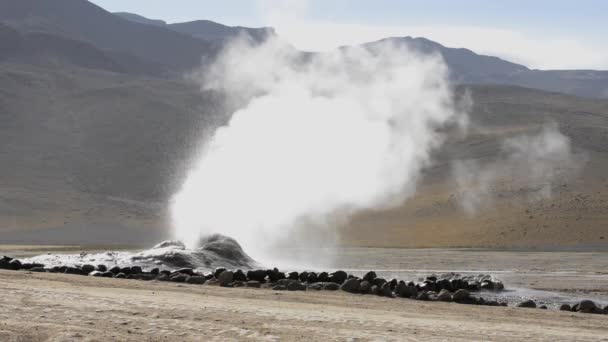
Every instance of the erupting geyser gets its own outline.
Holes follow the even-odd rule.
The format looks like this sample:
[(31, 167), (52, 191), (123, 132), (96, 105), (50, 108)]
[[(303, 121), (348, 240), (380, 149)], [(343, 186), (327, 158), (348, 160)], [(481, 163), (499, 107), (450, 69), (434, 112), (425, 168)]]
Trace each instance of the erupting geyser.
[(244, 38), (229, 45), (218, 58), (201, 72), (203, 88), (221, 91), (242, 107), (232, 114), (228, 124), (218, 129), (205, 144), (202, 152), (172, 204), (175, 238), (193, 245), (201, 235), (220, 233), (233, 237), (257, 260), (264, 261), (264, 251), (297, 230), (332, 226), (344, 222), (352, 212), (363, 209), (390, 207), (399, 204), (413, 193), (421, 171), (430, 161), (430, 152), (442, 144), (441, 127), (466, 120), (464, 111), (454, 98), (448, 79), (447, 68), (439, 56), (418, 54), (388, 42), (366, 47), (346, 48), (313, 56), (303, 55), (274, 38), (261, 45), (252, 45)]

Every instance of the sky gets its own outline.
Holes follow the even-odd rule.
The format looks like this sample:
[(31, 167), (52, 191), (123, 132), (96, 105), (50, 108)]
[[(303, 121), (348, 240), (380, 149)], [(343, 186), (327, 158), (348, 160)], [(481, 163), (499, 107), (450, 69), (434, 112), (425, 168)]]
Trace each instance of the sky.
[(387, 37), (404, 36), (425, 37), (449, 47), (464, 47), (482, 54), (494, 55), (532, 68), (545, 69), (608, 69), (608, 45), (605, 38), (608, 34), (608, 1), (602, 0), (426, 0), (422, 1), (404, 0), (165, 0), (91, 0), (96, 4), (112, 12), (122, 11), (136, 13), (152, 19), (161, 19), (171, 23), (205, 19), (232, 26), (273, 26), (280, 36), (301, 50), (314, 51), (325, 51), (340, 46), (358, 44)]

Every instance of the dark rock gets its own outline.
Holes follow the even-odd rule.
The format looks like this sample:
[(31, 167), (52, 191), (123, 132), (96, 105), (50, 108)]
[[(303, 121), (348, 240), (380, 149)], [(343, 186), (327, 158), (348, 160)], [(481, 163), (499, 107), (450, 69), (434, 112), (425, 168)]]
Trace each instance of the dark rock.
[(370, 293), (372, 285), (369, 281), (361, 281), (359, 287), (358, 292), (363, 294), (367, 294)]
[(443, 289), (438, 293), (437, 298), (437, 300), (440, 301), (447, 302), (451, 302), (452, 300), (452, 295), (447, 289)]
[(470, 292), (475, 292), (480, 290), (481, 288), (481, 284), (477, 281), (469, 281), (467, 286), (467, 290), (472, 291)]
[(97, 270), (103, 273), (103, 272), (107, 272), (107, 267), (105, 265), (101, 264), (99, 265), (97, 265), (96, 270)]
[(29, 270), (32, 272), (47, 272), (47, 270), (43, 267), (34, 267)]
[(476, 300), (476, 304), (480, 305), (484, 305), (486, 304), (486, 300), (482, 297), (480, 297)]
[(215, 278), (214, 273), (208, 272), (206, 274), (205, 272), (203, 276), (207, 279), (205, 280), (210, 280), (214, 278)]
[(332, 282), (329, 282), (324, 285), (324, 290), (333, 291), (335, 291), (339, 289), (340, 287), (341, 286), (337, 284)]
[(328, 282), (329, 280), (329, 276), (327, 272), (320, 272), (318, 276), (318, 282)]
[[(249, 280), (253, 280), (258, 281), (261, 283), (265, 282), (265, 281), (267, 274), (266, 270), (251, 270), (247, 272), (247, 277)], [(275, 275), (277, 276), (277, 279), (280, 278), (278, 271)]]
[(119, 273), (120, 273), (121, 268), (119, 266), (116, 266), (112, 267), (109, 271), (115, 275)]
[(287, 286), (285, 285), (274, 285), (276, 286), (272, 287), (272, 290), (280, 291), (284, 291), (287, 290)]
[(186, 281), (186, 283), (191, 284), (203, 285), (206, 281), (205, 277), (201, 276), (190, 276)]
[(562, 304), (559, 309), (561, 311), (571, 311), (572, 309), (570, 305), (568, 304)]
[(373, 284), (370, 290), (370, 292), (371, 294), (380, 296), (381, 294), (380, 288), (378, 286), (374, 285)]
[(394, 278), (389, 281), (388, 282), (390, 286), (391, 290), (391, 291), (395, 291), (394, 290), (396, 287), (398, 283), (397, 279)]
[(217, 278), (220, 286), (225, 286), (232, 282), (233, 282), (234, 275), (233, 272), (229, 271), (223, 271)]
[(424, 301), (429, 300), (429, 295), (427, 291), (419, 291), (416, 297), (417, 300), (422, 300)]
[(299, 276), (298, 272), (290, 272), (288, 275), (288, 279), (293, 280), (299, 280)]
[(88, 274), (89, 274), (94, 271), (95, 271), (95, 265), (85, 264), (81, 266), (81, 269)]
[(23, 270), (28, 270), (32, 268), (33, 267), (31, 263), (22, 263), (21, 268)]
[(317, 283), (312, 283), (308, 285), (308, 289), (313, 290), (322, 290), (325, 284), (316, 282)]
[(186, 274), (182, 273), (174, 273), (169, 277), (169, 281), (173, 282), (177, 282), (181, 283), (186, 282), (186, 281), (190, 276)]
[(191, 276), (195, 275), (194, 274), (194, 270), (191, 268), (182, 268), (173, 272), (173, 274), (179, 273)]
[(303, 272), (301, 272), (299, 276), (299, 280), (302, 282), (306, 282), (309, 274), (309, 272), (305, 271)]
[(329, 277), (329, 281), (338, 284), (343, 284), (346, 279), (347, 279), (348, 275), (346, 272), (339, 270), (337, 271), (332, 273)]
[(96, 270), (91, 272), (90, 271), (89, 276), (97, 277), (101, 277), (103, 274), (103, 272), (97, 271)]
[(396, 295), (403, 298), (416, 298), (418, 292), (415, 286), (409, 286), (402, 282), (400, 282), (397, 286), (395, 290)]
[(150, 274), (157, 276), (160, 272), (160, 269), (158, 268), (152, 268), (154, 269), (150, 270)]
[(14, 259), (10, 261), (9, 264), (11, 268), (8, 269), (16, 270), (20, 270), (22, 268), (22, 264), (19, 260), (15, 259)]
[(139, 274), (143, 273), (143, 271), (141, 267), (139, 266), (132, 266), (130, 271), (131, 271), (132, 274)]
[(452, 296), (452, 300), (456, 302), (460, 302), (470, 298), (470, 294), (468, 290), (462, 289), (458, 289)]
[(597, 307), (595, 303), (593, 301), (589, 300), (583, 300), (573, 306), (573, 311), (586, 313), (590, 313)]
[(542, 305), (538, 308), (541, 309), (547, 310), (548, 309), (546, 305)]
[(102, 277), (109, 278), (110, 278), (114, 277), (114, 273), (110, 272), (111, 271), (107, 271), (102, 273)]
[(310, 272), (307, 277), (306, 282), (310, 283), (310, 284), (319, 282), (318, 281), (318, 277), (316, 273), (314, 272)]
[(494, 288), (493, 282), (489, 280), (486, 280), (481, 283), (481, 289), (484, 290), (493, 290)]
[(386, 282), (381, 286), (380, 290), (383, 296), (391, 298), (393, 297), (393, 293), (391, 288), (391, 284), (390, 282)]
[(172, 272), (168, 270), (163, 270), (158, 273), (160, 274), (166, 274), (167, 276), (171, 276), (172, 274)]
[(357, 293), (359, 290), (360, 284), (360, 280), (356, 278), (352, 278), (344, 281), (340, 288), (344, 291), (346, 292), (353, 293)]
[(146, 281), (150, 281), (156, 279), (156, 275), (149, 273), (142, 273), (134, 275), (133, 275), (135, 279)]
[(381, 288), (383, 284), (387, 282), (386, 281), (384, 278), (375, 278), (372, 283), (374, 285), (379, 287), (377, 288)]
[(65, 265), (63, 265), (59, 267), (59, 272), (61, 273), (65, 273), (69, 267)]
[(123, 274), (127, 275), (131, 273), (131, 267), (123, 267), (120, 269), (120, 273), (125, 273)]
[(436, 286), (439, 291), (444, 290), (444, 289), (451, 292), (452, 290), (453, 292), (452, 283), (447, 279), (439, 279), (441, 280), (437, 281)]
[(527, 300), (522, 302), (521, 302), (516, 305), (516, 307), (529, 308), (535, 308), (537, 307), (535, 302), (532, 300)]
[(66, 271), (64, 273), (68, 274), (83, 275), (87, 275), (89, 274), (85, 272), (81, 269), (76, 267), (67, 267)]
[(299, 282), (299, 279), (298, 281), (294, 281), (290, 282), (287, 286), (287, 290), (290, 291), (306, 291), (306, 286)]
[(261, 283), (259, 281), (251, 280), (249, 281), (247, 281), (246, 284), (247, 287), (255, 288), (259, 288), (261, 287)]
[(374, 271), (369, 271), (363, 276), (362, 280), (365, 281), (370, 282), (368, 283), (373, 283), (374, 279), (378, 277)]
[(168, 274), (164, 273), (160, 273), (157, 277), (156, 280), (161, 281), (168, 281), (170, 280), (170, 276)]
[(234, 281), (246, 282), (248, 279), (246, 275), (242, 270), (239, 269), (234, 272), (233, 277)]
[(123, 273), (119, 273), (115, 275), (114, 278), (122, 279), (126, 279), (126, 277), (127, 275)]
[(214, 276), (215, 278), (219, 278), (220, 274), (224, 272), (225, 270), (226, 272), (226, 268), (222, 267), (217, 267), (219, 268), (216, 268), (214, 272)]

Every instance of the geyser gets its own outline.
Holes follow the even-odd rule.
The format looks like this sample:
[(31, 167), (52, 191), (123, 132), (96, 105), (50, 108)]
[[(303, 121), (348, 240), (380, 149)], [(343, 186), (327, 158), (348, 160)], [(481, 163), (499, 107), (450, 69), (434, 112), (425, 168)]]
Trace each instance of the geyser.
[(397, 205), (413, 193), (422, 169), (430, 164), (430, 153), (443, 143), (442, 128), (461, 121), (466, 115), (455, 98), (448, 80), (448, 69), (438, 55), (422, 55), (388, 42), (372, 46), (345, 48), (329, 53), (310, 55), (300, 53), (274, 38), (261, 45), (251, 45), (247, 39), (239, 39), (230, 44), (217, 59), (202, 70), (200, 80), (203, 88), (221, 91), (241, 108), (232, 114), (228, 124), (218, 129), (205, 143), (200, 156), (171, 204), (175, 238), (193, 245), (201, 235), (219, 233), (234, 237), (253, 258), (264, 262), (266, 250), (295, 233), (312, 229), (331, 229), (334, 225), (346, 222), (350, 214), (360, 209), (383, 208)]

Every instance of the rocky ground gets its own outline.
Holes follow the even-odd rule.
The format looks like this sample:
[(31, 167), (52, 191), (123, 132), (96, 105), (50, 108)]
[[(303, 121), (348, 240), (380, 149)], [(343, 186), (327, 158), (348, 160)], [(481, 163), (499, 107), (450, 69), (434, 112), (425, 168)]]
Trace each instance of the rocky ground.
[(521, 340), (608, 341), (608, 315), (595, 315), (567, 312), (507, 307), (493, 307), (355, 295), (340, 291), (276, 291), (267, 289), (235, 288), (167, 282), (89, 277), (67, 274), (19, 272), (1, 270), (0, 275), (1, 300), (0, 311), (0, 340), (31, 341), (68, 341), (77, 340), (94, 341), (123, 340), (127, 341), (226, 340), (429, 340), (483, 340), (504, 341)]

